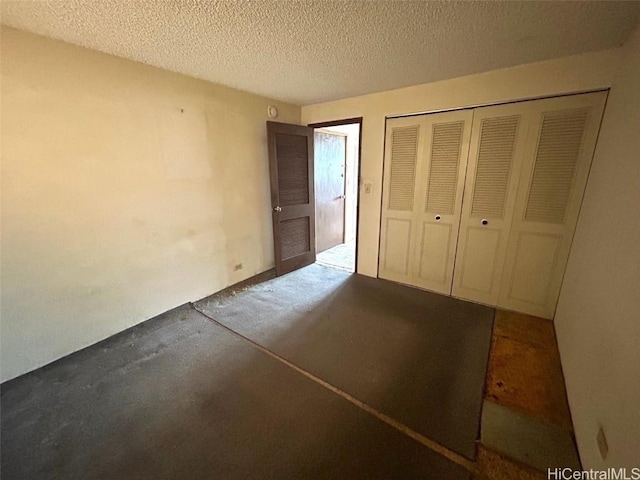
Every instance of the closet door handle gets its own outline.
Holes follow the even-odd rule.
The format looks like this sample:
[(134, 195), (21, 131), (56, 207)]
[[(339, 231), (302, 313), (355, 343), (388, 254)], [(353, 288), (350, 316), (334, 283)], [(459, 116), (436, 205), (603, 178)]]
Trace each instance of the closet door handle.
[(488, 220), (486, 219), (482, 219), (481, 224), (484, 225), (488, 225)]
[(440, 221), (441, 219), (441, 215), (435, 215), (435, 217), (434, 217), (436, 221)]

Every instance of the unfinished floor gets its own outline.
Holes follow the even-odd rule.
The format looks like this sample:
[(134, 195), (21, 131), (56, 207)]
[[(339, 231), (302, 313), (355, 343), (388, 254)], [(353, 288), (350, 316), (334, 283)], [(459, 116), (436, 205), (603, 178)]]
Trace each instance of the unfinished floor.
[[(519, 358), (506, 359), (500, 338), (535, 338), (551, 356), (558, 353), (547, 337), (535, 337), (542, 324), (522, 325), (520, 317), (498, 313), (492, 338), (493, 309), (314, 264), (283, 277), (227, 291), (174, 310), (2, 386), (2, 478), (292, 478), (399, 479), (540, 478), (540, 451), (518, 459), (523, 441), (501, 442), (499, 430), (491, 445), (478, 445), (480, 430), (497, 432), (496, 422), (504, 422), (511, 435), (521, 435), (508, 413), (491, 417), (481, 413), (488, 402), (571, 431), (561, 374), (555, 360), (537, 365), (531, 375), (545, 375), (540, 369), (553, 369), (549, 384), (532, 395), (526, 393), (528, 372), (520, 368)], [(539, 399), (550, 394), (555, 400), (547, 404)], [(520, 369), (510, 377), (509, 363)]]

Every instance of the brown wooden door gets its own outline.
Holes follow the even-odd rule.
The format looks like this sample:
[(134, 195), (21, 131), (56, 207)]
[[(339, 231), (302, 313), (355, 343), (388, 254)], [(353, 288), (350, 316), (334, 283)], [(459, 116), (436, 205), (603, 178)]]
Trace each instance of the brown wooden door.
[(318, 253), (340, 244), (344, 243), (346, 153), (346, 135), (342, 133), (316, 130), (314, 136), (316, 219), (316, 244)]
[(268, 145), (269, 157), (276, 274), (281, 275), (315, 262), (316, 251), (315, 246), (314, 179), (314, 160), (313, 129), (308, 127), (272, 122), (267, 122)]

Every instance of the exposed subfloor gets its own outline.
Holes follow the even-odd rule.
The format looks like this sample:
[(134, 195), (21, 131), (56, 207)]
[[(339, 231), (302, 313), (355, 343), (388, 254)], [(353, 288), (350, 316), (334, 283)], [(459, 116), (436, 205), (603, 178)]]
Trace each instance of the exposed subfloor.
[[(575, 443), (562, 370), (552, 321), (517, 313), (496, 311), (483, 409), (480, 456), (479, 460), (489, 479), (511, 478), (515, 479), (546, 478), (546, 469), (557, 467), (580, 469), (580, 463)], [(505, 476), (505, 464), (512, 472)], [(495, 472), (502, 472), (501, 476), (495, 476)]]
[[(284, 277), (223, 292), (190, 306), (178, 308), (38, 370), (2, 385), (2, 478), (202, 478), (471, 479), (545, 479), (539, 471), (540, 453), (535, 451), (531, 462), (523, 439), (504, 443), (496, 426), (505, 423), (508, 434), (526, 439), (529, 423), (512, 422), (510, 411), (571, 431), (562, 377), (547, 335), (536, 336), (536, 331), (549, 326), (521, 316), (498, 313), (492, 338), (493, 309), (314, 264)], [(522, 359), (505, 357), (504, 338), (538, 346), (553, 361), (541, 362), (530, 372), (522, 368)], [(477, 445), (485, 379), (484, 406), (491, 402), (508, 413), (483, 417), (482, 431), (493, 429), (494, 445)], [(528, 386), (526, 377), (536, 379), (547, 374), (552, 378), (544, 388)], [(552, 395), (551, 404), (542, 398)]]

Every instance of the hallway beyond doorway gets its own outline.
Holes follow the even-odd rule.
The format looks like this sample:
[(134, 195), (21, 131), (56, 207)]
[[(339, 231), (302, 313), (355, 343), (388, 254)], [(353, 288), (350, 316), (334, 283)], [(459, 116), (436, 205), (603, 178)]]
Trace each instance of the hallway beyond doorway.
[(353, 273), (356, 269), (355, 242), (350, 242), (335, 246), (318, 254), (316, 258), (316, 263), (330, 267), (338, 268)]
[(326, 124), (309, 125), (314, 128), (315, 218), (316, 261), (320, 264), (354, 273), (356, 270), (356, 250), (359, 184), (359, 164), (361, 136), (361, 128), (360, 119), (347, 119)]

